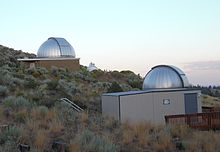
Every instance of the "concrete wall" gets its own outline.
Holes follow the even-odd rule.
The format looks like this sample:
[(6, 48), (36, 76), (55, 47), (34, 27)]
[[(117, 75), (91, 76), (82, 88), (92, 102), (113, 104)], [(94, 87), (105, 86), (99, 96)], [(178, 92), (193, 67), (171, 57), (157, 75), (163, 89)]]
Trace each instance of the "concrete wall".
[(153, 121), (154, 119), (154, 114), (153, 116), (154, 111), (153, 94), (151, 93), (146, 93), (144, 94), (137, 94), (125, 96), (120, 96), (120, 102), (121, 120), (122, 122), (129, 121), (133, 122), (148, 121)]
[(113, 117), (118, 120), (120, 120), (120, 112), (119, 110), (120, 106), (119, 97), (115, 96), (102, 96), (102, 112), (105, 116), (106, 115)]

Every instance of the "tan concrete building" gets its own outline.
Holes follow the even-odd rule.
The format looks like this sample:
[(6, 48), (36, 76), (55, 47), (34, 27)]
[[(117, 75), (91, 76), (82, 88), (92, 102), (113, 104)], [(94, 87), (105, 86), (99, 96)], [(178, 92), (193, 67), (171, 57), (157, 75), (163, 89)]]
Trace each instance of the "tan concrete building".
[(102, 95), (102, 111), (104, 115), (109, 115), (122, 122), (128, 121), (133, 123), (140, 122), (150, 122), (154, 124), (164, 124), (165, 120), (164, 116), (167, 115), (197, 113), (201, 112), (200, 91), (189, 88), (189, 84), (187, 79), (184, 73), (179, 69), (173, 66), (160, 65), (155, 67), (146, 75), (143, 86), (143, 91), (135, 91), (112, 93), (107, 93)]
[(41, 45), (37, 53), (37, 58), (29, 59), (19, 59), (17, 60), (22, 62), (29, 67), (33, 68), (34, 67), (44, 67), (49, 69), (53, 66), (59, 67), (60, 68), (64, 68), (69, 70), (72, 71), (78, 70), (80, 67), (80, 65), (79, 60), (81, 59), (75, 57), (75, 51), (71, 45), (63, 38), (57, 38), (51, 37), (53, 38), (50, 38)]

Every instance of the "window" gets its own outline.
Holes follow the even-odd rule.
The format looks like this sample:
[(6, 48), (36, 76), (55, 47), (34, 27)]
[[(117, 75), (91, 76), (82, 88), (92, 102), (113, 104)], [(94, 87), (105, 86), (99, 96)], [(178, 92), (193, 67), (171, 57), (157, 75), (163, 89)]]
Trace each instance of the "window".
[(170, 99), (163, 99), (163, 105), (169, 105), (170, 103)]

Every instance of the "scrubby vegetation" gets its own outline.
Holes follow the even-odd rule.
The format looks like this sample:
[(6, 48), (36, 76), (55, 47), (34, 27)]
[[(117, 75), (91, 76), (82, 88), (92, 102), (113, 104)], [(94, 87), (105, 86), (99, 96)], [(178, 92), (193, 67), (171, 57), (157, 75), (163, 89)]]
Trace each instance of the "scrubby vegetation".
[[(32, 56), (19, 51), (0, 46), (0, 134), (0, 152), (8, 152), (17, 151), (19, 143), (31, 146), (31, 151), (35, 152), (60, 151), (64, 150), (72, 152), (79, 151), (95, 151), (99, 152), (130, 151), (156, 151), (160, 152), (165, 151), (220, 151), (219, 142), (218, 140), (220, 136), (219, 132), (205, 131), (198, 131), (190, 129), (185, 126), (155, 126), (149, 123), (145, 122), (136, 125), (127, 123), (121, 124), (112, 118), (101, 116), (101, 94), (107, 92), (112, 92), (134, 90), (141, 89), (143, 80), (140, 76), (130, 71), (103, 71), (99, 70), (91, 72), (88, 72), (85, 67), (81, 66), (80, 70), (75, 72), (70, 72), (65, 69), (53, 67), (51, 69), (39, 68), (30, 69), (17, 62), (16, 58), (26, 56), (30, 57)], [(83, 108), (83, 112), (79, 113), (70, 108), (68, 105), (59, 100), (64, 97), (73, 101)]]

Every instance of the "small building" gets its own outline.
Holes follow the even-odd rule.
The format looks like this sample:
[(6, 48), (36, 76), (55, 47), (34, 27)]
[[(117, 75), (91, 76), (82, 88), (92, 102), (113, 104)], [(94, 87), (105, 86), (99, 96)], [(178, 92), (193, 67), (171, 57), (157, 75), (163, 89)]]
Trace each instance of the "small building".
[(49, 69), (53, 66), (59, 67), (60, 68), (64, 68), (69, 70), (72, 71), (78, 70), (80, 67), (79, 58), (76, 58), (75, 55), (75, 51), (71, 45), (71, 44), (67, 42), (64, 38), (58, 38), (52, 37), (50, 38), (42, 44), (38, 50), (37, 54), (37, 58), (35, 58), (29, 59), (31, 58), (18, 59), (18, 60), (26, 65), (31, 68), (36, 67), (44, 67)]
[(98, 69), (95, 65), (95, 64), (91, 62), (87, 68), (88, 71), (91, 72), (95, 70), (99, 70)]
[(143, 91), (135, 91), (112, 93), (107, 93), (102, 95), (102, 114), (112, 116), (116, 119), (122, 122), (128, 121), (133, 123), (146, 121), (155, 124), (164, 124), (165, 120), (164, 116), (167, 115), (185, 114), (202, 112), (201, 111), (200, 94), (200, 90), (196, 90), (190, 87), (188, 80), (184, 73), (178, 68), (173, 66), (164, 65), (160, 65), (154, 67), (146, 74), (143, 85)]

